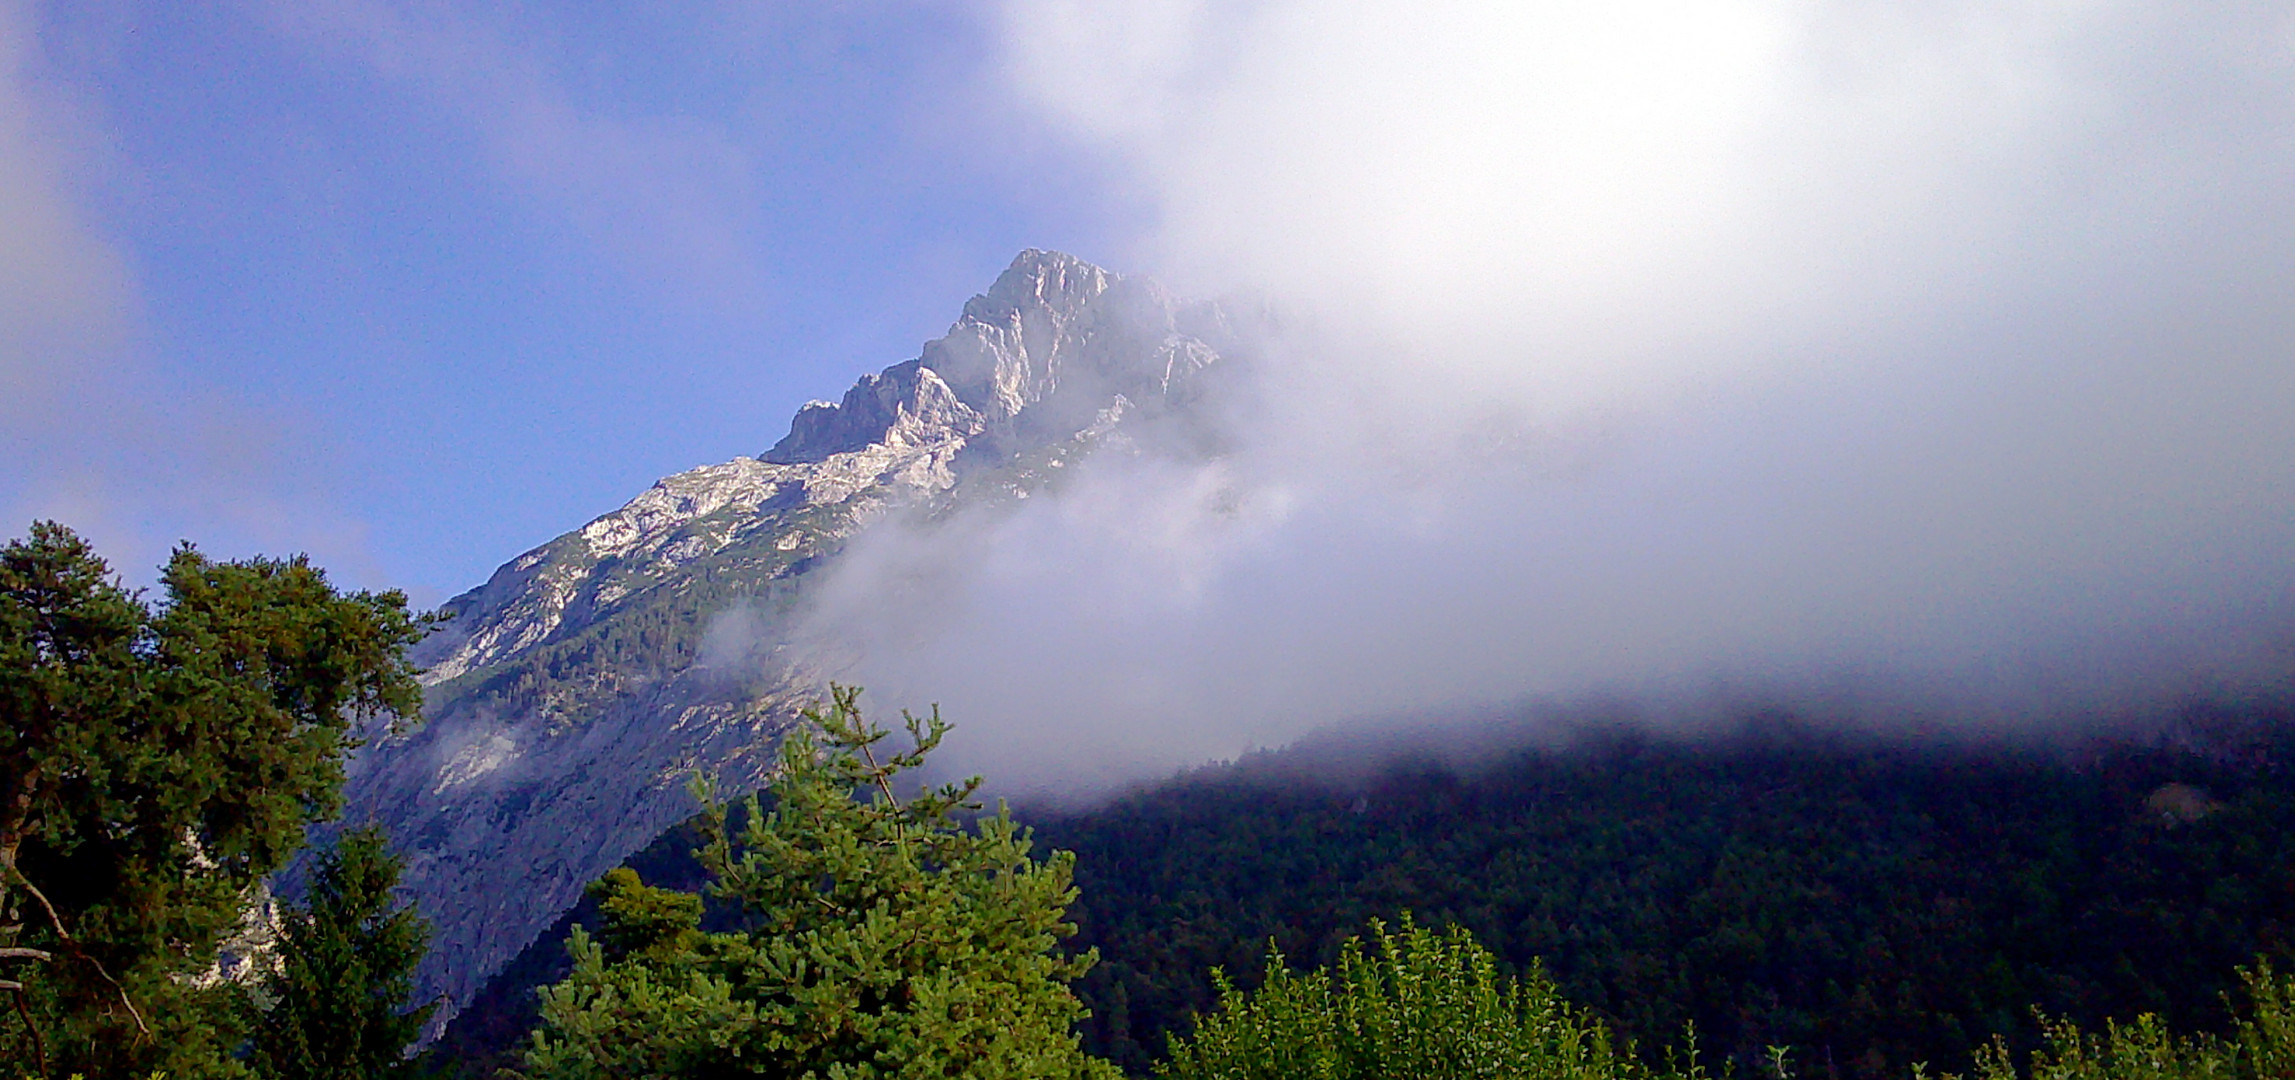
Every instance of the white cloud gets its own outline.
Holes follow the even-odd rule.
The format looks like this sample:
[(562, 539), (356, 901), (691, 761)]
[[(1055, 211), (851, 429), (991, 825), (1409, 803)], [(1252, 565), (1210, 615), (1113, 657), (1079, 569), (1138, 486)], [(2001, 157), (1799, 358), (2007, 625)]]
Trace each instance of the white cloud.
[[(2178, 36), (2155, 5), (2042, 2), (1917, 6), (1741, 0), (1723, 3), (1308, 3), (1095, 5), (1053, 0), (1007, 4), (1010, 79), (1047, 119), (1132, 164), (1163, 213), (1148, 259), (1178, 283), (1210, 292), (1247, 286), (1336, 313), (1414, 370), (1453, 368), (1546, 401), (1579, 402), (1705, 371), (1752, 327), (1837, 324), (1990, 286), (2043, 245), (2129, 242), (2122, 228), (2079, 220), (2140, 199), (2147, 214), (2182, 219), (2198, 194), (2156, 98), (2191, 78), (2232, 81), (2205, 69), (2239, 46), (2246, 12)], [(2130, 49), (2158, 67), (2126, 64)]]
[(57, 104), (43, 96), (27, 75), (34, 42), (31, 14), (17, 3), (0, 4), (0, 351), (0, 411), (11, 427), (37, 431), (43, 417), (52, 415), (88, 374), (85, 354), (118, 347), (122, 333), (117, 312), (127, 291), (124, 269), (113, 251), (88, 228), (70, 196), (64, 168), (66, 145), (47, 121)]
[(1243, 505), (1273, 499), (1282, 511), (1251, 520), (1183, 512), (1211, 472), (1107, 464), (1072, 496), (956, 537), (889, 532), (864, 544), (827, 608), (830, 625), (876, 643), (856, 672), (901, 702), (946, 701), (978, 760), (1027, 780), (1099, 770), (1117, 777), (1287, 739), (1332, 720), (1617, 690), (1687, 699), (1852, 690), (1871, 706), (1995, 720), (2133, 708), (2196, 688), (2284, 683), (2295, 668), (2295, 338), (2295, 219), (2285, 211), (2295, 164), (2295, 6), (2044, 2), (1920, 5), (1854, 3), (1144, 4), (1017, 0), (1003, 7), (1009, 85), (1047, 121), (1127, 167), (1161, 216), (1141, 244), (1151, 268), (1196, 292), (1244, 288), (1273, 297), (1301, 329), (1267, 365), (1268, 408), (1215, 473)]

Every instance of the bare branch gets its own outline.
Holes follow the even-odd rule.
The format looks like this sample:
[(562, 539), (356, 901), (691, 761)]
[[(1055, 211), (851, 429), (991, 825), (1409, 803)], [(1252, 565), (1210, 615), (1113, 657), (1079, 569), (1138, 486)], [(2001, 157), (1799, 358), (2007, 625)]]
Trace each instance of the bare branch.
[(889, 782), (890, 770), (880, 766), (873, 754), (872, 744), (883, 733), (870, 731), (857, 706), (858, 689), (854, 688), (841, 688), (832, 686), (836, 712), (847, 718), (849, 737), (854, 740), (867, 765), (875, 785), (883, 795), (890, 811), (896, 841), (905, 842), (905, 831), (901, 814), (902, 807)]
[(17, 881), (41, 906), (59, 939), (69, 946), (77, 944), (64, 926), (59, 914), (43, 892), (17, 867), (11, 862), (6, 866)]
[[(81, 948), (68, 932), (54, 906), (19, 867), (10, 862), (6, 868), (11, 871), (19, 884), (37, 901), (46, 914), (59, 940), (71, 948), (72, 955), (89, 963), (101, 978), (112, 986), (140, 1032), (147, 1038), (151, 1036), (150, 1029), (125, 989), (103, 966), (101, 962)], [(18, 1004), (21, 1008), (21, 993)]]
[(861, 742), (860, 748), (876, 785), (884, 796), (890, 808), (896, 812), (896, 831), (898, 826), (897, 812), (901, 806), (889, 783), (889, 771), (879, 766), (868, 742)]
[(42, 1080), (49, 1080), (50, 1076), (42, 1035), (28, 1008), (24, 989), (21, 984), (0, 981), (0, 988), (12, 992), (16, 1009), (29, 1034), (33, 1047), (35, 1061)]

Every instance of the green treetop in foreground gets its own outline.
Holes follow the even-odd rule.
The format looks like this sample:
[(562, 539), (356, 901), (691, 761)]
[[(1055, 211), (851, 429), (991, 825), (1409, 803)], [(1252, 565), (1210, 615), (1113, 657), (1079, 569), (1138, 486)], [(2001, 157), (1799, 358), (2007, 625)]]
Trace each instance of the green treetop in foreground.
[(423, 630), (399, 592), (340, 594), (303, 558), (219, 563), (181, 546), (164, 567), (157, 607), (121, 586), (84, 541), (60, 525), (44, 523), (0, 551), (0, 1058), (2, 1075), (140, 1076), (159, 1068), (179, 1077), (236, 1074), (236, 989), (211, 976), (221, 938), (236, 928), (253, 888), (302, 846), (306, 826), (336, 814), (351, 725), (365, 716), (416, 716), (421, 694), (402, 653)]
[(598, 883), (603, 927), (595, 940), (577, 929), (570, 943), (577, 964), (569, 979), (545, 991), (541, 1024), (525, 1057), (535, 1080), (585, 1080), (609, 1077), (1024, 1078), (1115, 1077), (1114, 1069), (1081, 1053), (1073, 1027), (1084, 1011), (1067, 987), (1094, 959), (1054, 954), (1072, 898), (1071, 855), (1032, 860), (1029, 837), (1003, 810), (962, 824), (956, 815), (978, 810), (977, 780), (896, 798), (893, 777), (920, 764), (948, 730), (939, 717), (906, 719), (912, 749), (877, 757), (887, 732), (862, 720), (854, 688), (833, 688), (831, 700), (785, 740), (767, 814), (753, 796), (738, 842), (727, 836), (722, 808), (711, 803), (714, 839), (701, 855), (715, 879), (710, 891), (739, 907), (746, 930), (703, 933), (699, 898), (644, 886), (633, 873), (617, 872)]

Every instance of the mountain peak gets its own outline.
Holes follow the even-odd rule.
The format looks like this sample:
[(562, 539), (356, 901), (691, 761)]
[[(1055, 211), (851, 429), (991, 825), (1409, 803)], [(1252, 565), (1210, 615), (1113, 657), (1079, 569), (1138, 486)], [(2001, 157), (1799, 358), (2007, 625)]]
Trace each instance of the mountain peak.
[(1072, 310), (1103, 294), (1116, 276), (1093, 264), (1067, 253), (1030, 248), (1020, 252), (986, 292), (970, 299), (964, 307), (964, 316), (985, 321), (998, 321), (1036, 306)]
[(861, 378), (839, 403), (810, 403), (793, 418), (789, 433), (762, 457), (773, 464), (813, 463), (874, 445), (923, 447), (987, 434), (1008, 447), (1070, 435), (1119, 394), (1135, 404), (1152, 404), (1217, 356), (1215, 349), (1178, 330), (1179, 305), (1153, 283), (1123, 278), (1067, 253), (1029, 248), (1019, 253), (987, 291), (970, 299), (946, 335), (925, 344), (918, 358)]

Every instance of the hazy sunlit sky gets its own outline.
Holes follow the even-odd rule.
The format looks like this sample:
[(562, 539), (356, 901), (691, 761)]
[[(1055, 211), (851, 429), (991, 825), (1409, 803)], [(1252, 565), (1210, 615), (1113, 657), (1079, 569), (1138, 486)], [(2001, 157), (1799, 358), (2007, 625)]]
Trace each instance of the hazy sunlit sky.
[(799, 404), (912, 355), (1023, 247), (1057, 248), (1200, 295), (1251, 295), (1282, 315), (1233, 454), (1214, 462), (1089, 466), (1062, 500), (924, 535), (874, 531), (827, 575), (808, 629), (861, 649), (858, 676), (904, 705), (936, 698), (1024, 755), (1189, 760), (1285, 739), (1333, 717), (1628, 686), (1939, 686), (1967, 714), (2055, 715), (2295, 674), (2295, 3), (2140, 0), (1627, 0), (1482, 3), (1370, 0), (618, 5), (454, 4), (417, 0), (74, 4), (0, 0), (0, 513), (72, 522), (137, 575), (184, 537), (223, 555), (306, 550), (352, 585), (399, 585), (435, 602), (673, 472), (768, 448)]
[(478, 582), (499, 562), (615, 506), (664, 474), (765, 449), (804, 399), (838, 395), (855, 375), (913, 355), (1023, 246), (1061, 247), (1106, 260), (1122, 248), (1139, 214), (1084, 153), (1023, 121), (995, 81), (994, 23), (984, 13), (941, 4), (457, 4), (380, 2), (36, 3), (0, 2), (0, 263), (0, 428), (8, 447), (0, 497), (10, 536), (41, 515), (80, 527), (137, 578), (181, 538), (223, 555), (306, 550), (350, 584), (404, 586), (433, 601)]

